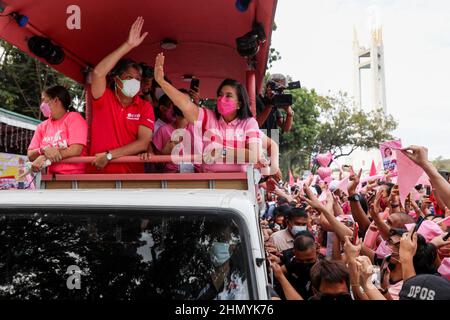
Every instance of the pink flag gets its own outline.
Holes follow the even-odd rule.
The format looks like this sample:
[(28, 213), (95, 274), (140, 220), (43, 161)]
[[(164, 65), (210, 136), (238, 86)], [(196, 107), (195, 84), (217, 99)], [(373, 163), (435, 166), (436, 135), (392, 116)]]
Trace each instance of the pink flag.
[(299, 178), (298, 176), (296, 184), (299, 185), (301, 184), (300, 176)]
[(413, 187), (416, 186), (417, 182), (424, 172), (423, 169), (418, 166), (400, 151), (397, 152), (398, 176), (397, 182), (399, 189), (401, 203), (404, 203), (408, 195)]
[(295, 184), (294, 176), (293, 175), (291, 169), (289, 172), (289, 185), (292, 186)]
[(370, 176), (375, 176), (377, 174), (377, 170), (375, 165), (375, 161), (373, 159), (372, 162), (370, 170)]
[(347, 194), (348, 192), (349, 177), (347, 177), (343, 179), (339, 182), (338, 186), (338, 189)]
[(422, 175), (419, 179), (417, 183), (418, 184), (422, 184), (424, 186), (431, 186), (430, 180), (428, 176), (424, 171)]

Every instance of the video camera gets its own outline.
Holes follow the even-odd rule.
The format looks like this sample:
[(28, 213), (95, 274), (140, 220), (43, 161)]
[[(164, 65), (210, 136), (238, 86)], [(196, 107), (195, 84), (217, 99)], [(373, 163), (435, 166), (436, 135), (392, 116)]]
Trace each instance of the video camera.
[(301, 87), (300, 81), (290, 82), (287, 87), (280, 83), (273, 80), (267, 81), (267, 87), (270, 88), (274, 95), (269, 101), (265, 101), (269, 104), (272, 105), (276, 108), (280, 108), (289, 106), (293, 104), (293, 96), (290, 94), (284, 94), (284, 90), (290, 90), (302, 88)]

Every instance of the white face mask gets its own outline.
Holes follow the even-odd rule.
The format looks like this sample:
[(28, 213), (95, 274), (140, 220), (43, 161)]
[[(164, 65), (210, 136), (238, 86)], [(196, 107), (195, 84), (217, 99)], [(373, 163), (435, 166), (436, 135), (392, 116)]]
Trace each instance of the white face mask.
[(119, 78), (118, 78), (122, 83), (123, 84), (123, 88), (121, 90), (124, 95), (130, 98), (132, 98), (136, 96), (139, 91), (141, 87), (141, 83), (138, 79), (123, 80)]
[(165, 93), (162, 88), (159, 88), (159, 87), (155, 89), (155, 96), (157, 99), (158, 101), (164, 94), (165, 96)]
[(307, 226), (293, 226), (291, 230), (292, 235), (295, 237), (296, 234), (302, 231), (307, 231)]
[(210, 253), (212, 262), (215, 267), (221, 266), (222, 265), (227, 261), (230, 259), (229, 247), (229, 243), (219, 242), (213, 242), (212, 245)]

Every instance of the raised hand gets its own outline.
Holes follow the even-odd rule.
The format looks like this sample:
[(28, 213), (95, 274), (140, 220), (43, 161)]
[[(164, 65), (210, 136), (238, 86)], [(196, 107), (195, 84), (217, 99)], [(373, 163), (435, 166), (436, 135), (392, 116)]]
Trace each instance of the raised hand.
[(352, 166), (350, 166), (350, 175), (349, 179), (350, 181), (348, 187), (349, 196), (350, 195), (354, 195), (352, 194), (356, 193), (357, 186), (359, 185), (361, 176), (362, 174), (362, 169), (359, 170), (358, 174), (355, 174), (354, 170)]
[(418, 146), (413, 146), (415, 145), (407, 147), (401, 150), (403, 154), (418, 165), (422, 167), (426, 165), (428, 162), (428, 149), (424, 147)]
[(362, 247), (362, 240), (358, 237), (357, 245), (353, 245), (351, 241), (350, 242), (350, 237), (345, 237), (344, 251), (348, 262), (354, 262), (359, 255)]
[(138, 47), (144, 40), (147, 36), (149, 32), (145, 32), (142, 36), (141, 34), (144, 22), (144, 21), (143, 17), (139, 16), (133, 24), (130, 30), (127, 42), (128, 45), (133, 48)]
[(157, 55), (155, 60), (154, 77), (156, 81), (160, 84), (164, 81), (164, 64), (165, 58), (163, 53), (161, 53)]
[(411, 232), (408, 232), (404, 233), (400, 241), (400, 248), (399, 252), (400, 260), (403, 263), (407, 263), (408, 261), (412, 261), (413, 258), (416, 253), (417, 249), (417, 232), (409, 231)]

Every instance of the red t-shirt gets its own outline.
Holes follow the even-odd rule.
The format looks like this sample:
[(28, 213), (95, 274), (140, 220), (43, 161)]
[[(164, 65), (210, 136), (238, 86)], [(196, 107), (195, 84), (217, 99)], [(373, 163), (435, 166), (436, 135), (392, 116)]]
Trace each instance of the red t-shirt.
[[(155, 118), (153, 108), (149, 102), (144, 100), (137, 96), (133, 99), (133, 103), (129, 106), (123, 107), (113, 91), (107, 88), (102, 96), (98, 99), (93, 99), (92, 114), (91, 137), (91, 142), (90, 155), (95, 157), (95, 154), (113, 150), (129, 144), (137, 140), (139, 126), (142, 125), (149, 128), (153, 131)], [(88, 166), (88, 173), (144, 173), (144, 164), (109, 164), (102, 170), (98, 170), (93, 166)]]

